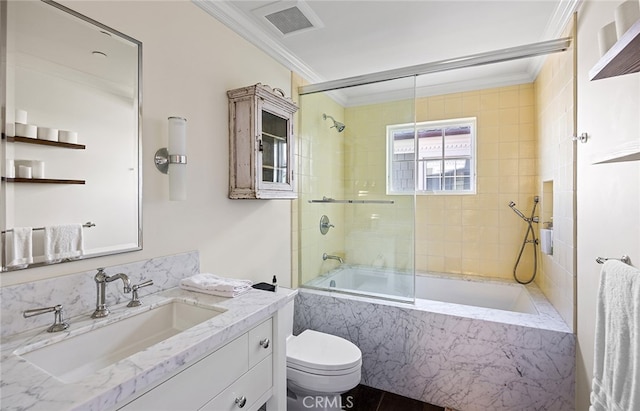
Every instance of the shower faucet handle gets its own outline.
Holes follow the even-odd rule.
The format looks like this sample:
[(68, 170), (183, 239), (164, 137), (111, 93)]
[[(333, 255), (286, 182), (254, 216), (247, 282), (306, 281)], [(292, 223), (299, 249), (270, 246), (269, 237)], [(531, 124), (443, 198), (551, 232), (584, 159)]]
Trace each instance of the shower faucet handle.
[(336, 227), (332, 224), (331, 224), (329, 219), (327, 215), (322, 215), (321, 217), (319, 226), (321, 234), (324, 235), (328, 232), (330, 228)]

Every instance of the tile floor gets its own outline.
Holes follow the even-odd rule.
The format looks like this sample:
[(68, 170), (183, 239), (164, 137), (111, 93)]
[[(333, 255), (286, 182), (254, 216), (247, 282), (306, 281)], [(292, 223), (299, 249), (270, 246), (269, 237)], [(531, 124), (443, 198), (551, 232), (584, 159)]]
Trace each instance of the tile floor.
[(362, 385), (358, 385), (357, 387), (342, 395), (342, 400), (343, 409), (353, 411), (444, 411), (445, 409), (441, 407), (425, 403), (412, 399)]

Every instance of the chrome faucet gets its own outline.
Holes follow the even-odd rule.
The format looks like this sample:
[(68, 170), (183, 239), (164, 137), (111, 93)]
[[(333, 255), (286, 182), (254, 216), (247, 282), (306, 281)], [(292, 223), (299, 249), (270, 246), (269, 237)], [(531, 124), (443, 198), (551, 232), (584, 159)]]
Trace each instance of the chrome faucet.
[(69, 328), (69, 324), (64, 318), (63, 309), (63, 305), (55, 305), (57, 306), (43, 308), (31, 309), (27, 310), (23, 312), (23, 317), (28, 318), (33, 316), (51, 312), (54, 312), (54, 324), (47, 328), (47, 332), (58, 332), (63, 331)]
[(327, 253), (323, 253), (322, 259), (324, 260), (331, 259), (339, 261), (340, 264), (344, 263), (344, 261), (341, 257), (333, 255), (328, 255)]
[(106, 305), (105, 298), (106, 300), (106, 284), (118, 279), (122, 280), (124, 284), (124, 288), (123, 289), (124, 293), (131, 293), (131, 284), (127, 275), (123, 273), (116, 274), (112, 276), (108, 276), (104, 271), (104, 268), (98, 268), (98, 273), (94, 276), (97, 288), (97, 293), (96, 308), (94, 312), (91, 316), (91, 318), (100, 318), (108, 316), (109, 310)]

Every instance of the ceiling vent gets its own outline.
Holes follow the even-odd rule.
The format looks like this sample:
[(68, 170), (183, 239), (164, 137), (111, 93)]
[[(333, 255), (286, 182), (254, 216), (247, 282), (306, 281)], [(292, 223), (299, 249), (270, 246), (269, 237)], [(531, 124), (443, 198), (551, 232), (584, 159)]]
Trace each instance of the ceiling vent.
[(281, 1), (253, 10), (253, 13), (263, 19), (268, 26), (282, 36), (286, 36), (312, 30), (313, 30), (324, 26), (318, 17), (306, 3), (302, 1)]

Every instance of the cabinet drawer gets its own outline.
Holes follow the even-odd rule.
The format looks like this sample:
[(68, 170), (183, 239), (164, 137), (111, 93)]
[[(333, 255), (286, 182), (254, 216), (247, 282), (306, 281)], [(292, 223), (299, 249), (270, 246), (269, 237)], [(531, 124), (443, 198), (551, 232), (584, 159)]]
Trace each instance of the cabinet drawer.
[(219, 392), (225, 388), (248, 370), (247, 361), (248, 335), (244, 334), (188, 368), (182, 371), (123, 407), (118, 409), (127, 411), (138, 410), (152, 410), (156, 411), (195, 410), (207, 403), (215, 393)]
[(270, 355), (253, 368), (224, 391), (214, 398), (201, 409), (201, 411), (238, 411), (242, 410), (253, 411), (258, 409), (262, 404), (258, 403), (259, 399), (272, 388), (272, 358)]
[(272, 337), (272, 319), (270, 318), (254, 328), (248, 333), (249, 339), (249, 367), (250, 369), (272, 353), (273, 338)]

